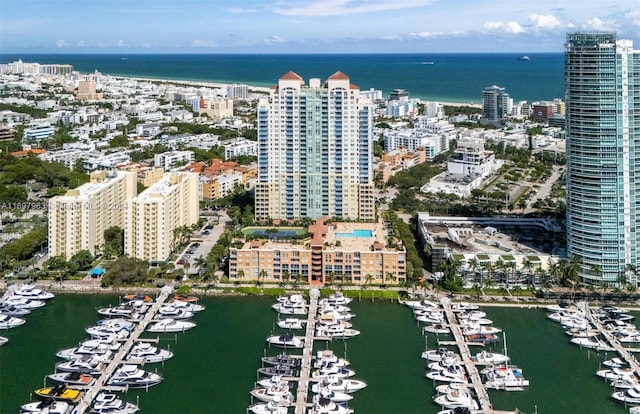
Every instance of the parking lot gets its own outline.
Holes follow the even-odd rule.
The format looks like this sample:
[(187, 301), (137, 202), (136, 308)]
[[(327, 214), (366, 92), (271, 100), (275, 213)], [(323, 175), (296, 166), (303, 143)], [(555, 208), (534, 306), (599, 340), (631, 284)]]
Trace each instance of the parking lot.
[(231, 220), (226, 213), (221, 211), (217, 221), (212, 217), (205, 217), (207, 220), (206, 224), (197, 232), (196, 231), (191, 239), (200, 241), (190, 243), (180, 255), (174, 264), (176, 268), (184, 268), (185, 263), (189, 262), (189, 274), (197, 273), (199, 269), (195, 265), (196, 259), (200, 257), (205, 258), (220, 237), (226, 226), (232, 224)]

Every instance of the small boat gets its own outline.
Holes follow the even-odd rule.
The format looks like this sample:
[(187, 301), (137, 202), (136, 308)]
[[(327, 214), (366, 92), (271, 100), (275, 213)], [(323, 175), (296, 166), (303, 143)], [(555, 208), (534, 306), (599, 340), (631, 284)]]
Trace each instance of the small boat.
[(471, 410), (465, 407), (456, 407), (458, 408), (448, 409), (442, 410), (437, 412), (437, 414), (472, 414)]
[(145, 363), (157, 363), (165, 361), (173, 357), (174, 354), (170, 351), (156, 347), (147, 342), (137, 342), (132, 348), (127, 356), (127, 360), (141, 360)]
[(268, 337), (266, 341), (271, 345), (279, 347), (288, 348), (294, 348), (298, 349), (303, 348), (304, 344), (304, 337), (299, 337), (288, 334), (283, 335), (279, 335), (273, 336)]
[(294, 329), (299, 330), (304, 329), (307, 321), (302, 319), (294, 318), (287, 318), (283, 320), (278, 320), (277, 324), (280, 328), (285, 329)]
[(321, 389), (326, 389), (348, 393), (352, 393), (360, 390), (366, 387), (368, 385), (363, 381), (351, 378), (342, 378), (330, 376), (321, 381), (313, 384), (311, 388), (313, 393), (319, 393)]
[(181, 309), (195, 313), (201, 312), (202, 311), (206, 309), (205, 306), (195, 302), (182, 301), (176, 300), (172, 300), (169, 304), (178, 308)]
[[(145, 313), (148, 309), (148, 305), (144, 302), (140, 301), (130, 301), (117, 306), (113, 307), (102, 308), (98, 309), (98, 313), (103, 316), (110, 318), (119, 318), (132, 319), (130, 318), (138, 319), (137, 315)], [(136, 302), (142, 305), (136, 306)]]
[(190, 329), (196, 326), (196, 324), (192, 322), (188, 321), (181, 321), (168, 318), (155, 323), (148, 328), (147, 331), (152, 332), (158, 333), (177, 332), (182, 332)]
[(634, 406), (629, 408), (629, 414), (640, 414), (640, 406)]
[(456, 357), (446, 357), (448, 358), (444, 358), (440, 361), (436, 362), (432, 362), (427, 365), (428, 368), (433, 371), (441, 371), (447, 369), (449, 366), (454, 365), (460, 365), (460, 360)]
[(499, 337), (493, 334), (472, 334), (465, 336), (465, 339), (469, 344), (483, 346), (490, 344), (496, 343), (499, 341)]
[(502, 330), (498, 328), (490, 326), (475, 324), (471, 324), (466, 326), (462, 327), (461, 331), (464, 336), (475, 335), (481, 334), (482, 335), (496, 334), (502, 332)]
[(35, 390), (34, 392), (38, 398), (46, 400), (51, 398), (57, 401), (65, 401), (71, 403), (76, 403), (80, 401), (84, 393), (80, 390), (72, 388), (69, 388), (62, 384), (59, 384), (52, 387), (46, 387)]
[(414, 318), (419, 322), (420, 322), (428, 324), (445, 324), (446, 320), (442, 314), (438, 313), (434, 314), (418, 315)]
[(306, 315), (308, 311), (309, 310), (305, 307), (292, 307), (282, 303), (277, 303), (271, 306), (277, 312), (281, 314), (290, 315)]
[(426, 376), (428, 378), (435, 381), (444, 382), (467, 383), (468, 382), (465, 370), (460, 364), (455, 364), (447, 366), (445, 370), (434, 370), (427, 373)]
[(8, 329), (17, 327), (23, 325), (27, 321), (24, 319), (10, 316), (2, 314), (0, 314), (0, 329)]
[(319, 314), (318, 319), (319, 323), (324, 324), (331, 322), (348, 321), (355, 317), (355, 314), (348, 312), (327, 311)]
[(605, 343), (600, 340), (597, 336), (592, 336), (588, 337), (573, 337), (570, 342), (584, 348), (594, 349), (598, 349), (605, 346)]
[(256, 384), (261, 387), (266, 388), (276, 385), (289, 385), (289, 381), (285, 380), (282, 379), (282, 376), (276, 375), (272, 376), (269, 376), (266, 378), (257, 381)]
[(471, 384), (459, 383), (444, 383), (446, 384), (439, 385), (435, 388), (438, 395), (442, 394), (446, 394), (451, 392), (455, 390), (462, 390), (467, 389), (471, 386), (473, 386)]
[(81, 343), (77, 346), (72, 348), (63, 349), (55, 353), (57, 357), (68, 360), (72, 359), (76, 359), (83, 356), (88, 355), (102, 354), (106, 351), (110, 351), (115, 352), (120, 348), (121, 344), (120, 342), (114, 340), (104, 339), (93, 339)]
[(413, 309), (439, 308), (439, 304), (426, 300), (422, 300), (418, 301), (405, 301), (404, 304), (410, 308)]
[(158, 321), (163, 319), (170, 318), (176, 320), (186, 320), (191, 319), (194, 315), (194, 313), (183, 308), (178, 307), (171, 305), (164, 305), (159, 308), (157, 314), (153, 319)]
[(96, 380), (96, 378), (90, 375), (77, 372), (61, 372), (57, 373), (51, 374), (46, 377), (52, 382), (58, 384), (63, 384), (67, 386), (91, 386)]
[(355, 371), (344, 367), (335, 366), (330, 363), (313, 370), (310, 377), (310, 381), (320, 381), (328, 377), (341, 378), (343, 379), (352, 377), (355, 375)]
[(474, 362), (479, 365), (492, 365), (503, 364), (509, 362), (510, 358), (508, 356), (498, 353), (493, 353), (485, 351), (482, 351), (471, 357)]
[(334, 339), (347, 339), (352, 338), (359, 335), (360, 331), (353, 329), (347, 329), (341, 325), (337, 324), (335, 325), (318, 326), (316, 332), (316, 339), (325, 339), (325, 338), (329, 340)]
[(145, 294), (141, 293), (136, 293), (138, 294), (129, 294), (124, 296), (123, 299), (124, 299), (128, 301), (133, 301), (140, 300), (147, 303), (153, 302), (153, 299), (149, 296)]
[(323, 398), (319, 398), (314, 403), (311, 409), (311, 414), (349, 414), (355, 412), (349, 408), (342, 404), (338, 404), (328, 399)]
[(347, 402), (353, 399), (353, 396), (344, 392), (335, 391), (328, 388), (319, 388), (317, 395), (313, 397), (315, 402), (315, 398), (325, 398), (337, 403), (342, 403)]
[(31, 299), (14, 295), (4, 300), (4, 305), (22, 309), (27, 309), (31, 310), (43, 307), (45, 306), (45, 302), (41, 300)]
[(33, 402), (25, 404), (20, 407), (20, 413), (41, 414), (67, 414), (72, 406), (68, 403), (64, 401), (57, 401), (52, 398), (48, 398), (41, 401)]
[(463, 407), (468, 408), (472, 410), (479, 410), (479, 405), (476, 399), (474, 399), (468, 389), (462, 389), (460, 390), (454, 390), (449, 393), (440, 395), (434, 398), (434, 402), (439, 405), (446, 408), (456, 408)]
[(38, 288), (33, 285), (29, 284), (25, 284), (17, 288), (17, 289), (12, 292), (16, 296), (22, 297), (30, 299), (43, 300), (47, 300), (51, 299), (55, 297), (55, 295), (49, 292), (47, 292)]
[(640, 386), (634, 386), (636, 387), (629, 388), (623, 391), (615, 392), (612, 394), (612, 398), (619, 402), (627, 404), (640, 404)]
[(118, 399), (115, 394), (105, 393), (100, 393), (96, 398), (94, 405), (89, 414), (133, 414), (139, 411), (139, 407), (135, 404)]
[(485, 387), (493, 389), (511, 391), (523, 391), (525, 387), (529, 385), (529, 381), (524, 378), (522, 370), (519, 368), (514, 366), (500, 365), (502, 366), (489, 367), (482, 370), (481, 373), (485, 378)]
[(9, 341), (8, 338), (4, 337), (1, 337), (0, 335), (0, 346), (4, 345), (5, 344)]
[(259, 368), (257, 371), (261, 375), (273, 377), (274, 376), (283, 377), (290, 377), (297, 376), (297, 372), (293, 366), (287, 365), (276, 365), (274, 366), (268, 366)]
[(259, 403), (251, 406), (247, 409), (252, 413), (257, 414), (288, 414), (288, 403), (286, 405), (276, 398), (277, 399), (264, 403)]
[(323, 305), (319, 305), (318, 308), (318, 312), (322, 313), (325, 312), (334, 311), (343, 313), (347, 313), (351, 311), (352, 310), (348, 307), (344, 305), (341, 305), (326, 303)]
[(343, 358), (338, 358), (332, 350), (325, 350), (321, 351), (317, 351), (316, 356), (313, 358), (312, 365), (313, 368), (319, 368), (323, 365), (327, 363), (331, 363), (335, 366), (342, 367), (346, 367), (350, 364), (347, 360)]
[(294, 367), (299, 365), (300, 358), (295, 358), (291, 355), (283, 353), (273, 356), (265, 356), (261, 359), (264, 364), (273, 365), (288, 365)]
[(104, 361), (98, 359), (91, 356), (85, 356), (78, 359), (57, 363), (55, 366), (57, 371), (72, 372), (77, 372), (92, 375), (100, 375), (105, 367)]
[(464, 312), (477, 310), (479, 309), (479, 305), (473, 304), (466, 302), (458, 302), (460, 303), (455, 303), (451, 305), (451, 307), (452, 311), (457, 312)]
[(114, 386), (127, 386), (130, 388), (147, 388), (158, 384), (163, 380), (162, 376), (156, 373), (143, 370), (138, 368), (138, 366), (129, 364), (125, 364), (115, 371), (112, 377), (109, 379), (108, 384)]
[(127, 329), (116, 330), (112, 328), (110, 328), (99, 326), (95, 326), (84, 329), (92, 338), (97, 339), (110, 339), (115, 338), (120, 339), (126, 339), (130, 335), (131, 331)]
[(423, 328), (425, 332), (436, 334), (446, 334), (450, 333), (450, 329), (446, 326), (442, 324), (430, 324), (432, 325), (428, 325)]
[(266, 402), (275, 400), (279, 400), (282, 404), (288, 405), (292, 404), (294, 400), (294, 396), (290, 391), (289, 385), (275, 385), (267, 388), (256, 388), (251, 391), (250, 395), (260, 401)]
[(530, 59), (530, 57), (526, 55), (525, 55), (518, 57), (518, 60), (525, 61), (529, 61)]
[(333, 292), (329, 297), (321, 299), (318, 304), (321, 305), (321, 306), (326, 303), (330, 304), (341, 305), (347, 305), (352, 302), (352, 299), (350, 298), (345, 297), (342, 293), (343, 292)]
[(23, 317), (31, 313), (31, 310), (26, 308), (20, 308), (10, 305), (4, 304), (6, 303), (1, 303), (0, 306), (0, 314), (1, 314), (14, 317)]
[(627, 362), (620, 358), (616, 357), (615, 357), (608, 360), (606, 360), (601, 364), (603, 365), (610, 368), (619, 367), (623, 367), (628, 365)]
[(277, 303), (279, 303), (287, 305), (293, 307), (302, 307), (306, 306), (306, 302), (303, 295), (297, 294), (293, 294), (291, 295), (285, 296), (281, 296), (277, 298)]
[(432, 350), (427, 350), (422, 353), (421, 357), (426, 360), (431, 361), (437, 362), (441, 360), (446, 357), (451, 357), (453, 356), (459, 359), (459, 355), (452, 351), (446, 348), (439, 348)]
[(640, 385), (640, 381), (636, 375), (632, 376), (626, 377), (621, 377), (610, 381), (610, 385), (616, 389), (626, 389), (635, 387)]
[(181, 294), (175, 294), (173, 298), (174, 301), (178, 301), (181, 302), (194, 304), (199, 302), (200, 300), (201, 299), (196, 296), (187, 295)]

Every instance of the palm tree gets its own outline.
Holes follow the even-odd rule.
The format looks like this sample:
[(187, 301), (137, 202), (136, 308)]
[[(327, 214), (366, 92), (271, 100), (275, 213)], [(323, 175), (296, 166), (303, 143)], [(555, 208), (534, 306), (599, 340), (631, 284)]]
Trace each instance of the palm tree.
[(263, 269), (261, 270), (260, 270), (258, 274), (257, 285), (259, 285), (263, 283), (267, 276), (267, 271)]
[(244, 270), (242, 269), (241, 269), (237, 271), (237, 277), (240, 281), (244, 278), (245, 274)]
[(373, 278), (373, 277), (369, 272), (365, 277), (365, 283), (370, 286), (372, 282)]
[(385, 280), (385, 283), (387, 280), (392, 282), (392, 284), (395, 284), (395, 282), (397, 279), (395, 273), (391, 272), (387, 272)]
[(336, 275), (334, 271), (330, 271), (332, 272), (329, 272), (327, 280), (327, 284), (329, 285), (333, 284), (336, 277)]
[(207, 264), (206, 258), (205, 260), (201, 254), (199, 257), (194, 260), (194, 265), (198, 270), (199, 271), (204, 268)]

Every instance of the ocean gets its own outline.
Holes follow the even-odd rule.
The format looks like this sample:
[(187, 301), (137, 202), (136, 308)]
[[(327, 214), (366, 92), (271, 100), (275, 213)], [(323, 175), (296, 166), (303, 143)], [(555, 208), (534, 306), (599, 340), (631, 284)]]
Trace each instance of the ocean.
[[(159, 335), (159, 347), (171, 349), (176, 356), (162, 364), (146, 364), (145, 369), (160, 372), (164, 378), (162, 383), (147, 390), (131, 390), (121, 398), (140, 404), (142, 413), (165, 414), (223, 414), (244, 413), (251, 402), (250, 394), (263, 354), (275, 355), (280, 349), (266, 347), (265, 337), (283, 331), (275, 326), (277, 315), (270, 307), (276, 300), (268, 297), (206, 297), (201, 301), (208, 309), (194, 317), (197, 327), (184, 333)], [(531, 385), (523, 392), (489, 391), (494, 409), (505, 410), (519, 409), (521, 413), (562, 414), (566, 413), (621, 414), (626, 410), (610, 398), (612, 388), (595, 374), (601, 362), (615, 355), (583, 350), (571, 344), (559, 325), (547, 319), (545, 312), (539, 309), (482, 308), (507, 334), (508, 354), (521, 369)], [(437, 338), (430, 334), (426, 341), (409, 308), (394, 303), (366, 300), (367, 292), (363, 290), (362, 301), (355, 300), (350, 306), (356, 316), (352, 321), (354, 329), (361, 331), (361, 335), (348, 341), (316, 342), (316, 350), (329, 347), (340, 356), (346, 356), (359, 379), (366, 381), (369, 386), (355, 394), (349, 406), (361, 414), (436, 414), (440, 408), (431, 401), (434, 390), (432, 383), (425, 376), (425, 361), (419, 357), (426, 345), (435, 349)], [(0, 349), (0, 413), (16, 413), (21, 404), (28, 402), (33, 391), (42, 386), (45, 376), (53, 372), (57, 359), (54, 354), (60, 348), (70, 347), (87, 338), (84, 328), (93, 324), (99, 319), (96, 308), (118, 304), (117, 296), (61, 294), (28, 317), (24, 326), (2, 332), (10, 341)], [(497, 344), (493, 351), (500, 352), (503, 344)], [(147, 333), (145, 337), (157, 337)]]
[(104, 54), (100, 55), (82, 54), (17, 55), (0, 54), (0, 63), (9, 63), (21, 59), (26, 62), (71, 64), (77, 70), (83, 73), (90, 73), (97, 70), (104, 74), (135, 77), (229, 83), (239, 83), (267, 87), (274, 85), (282, 75), (292, 70), (307, 80), (311, 78), (325, 79), (337, 71), (342, 71), (362, 90), (373, 88), (381, 90), (386, 98), (393, 89), (400, 88), (407, 90), (410, 97), (447, 102), (468, 103), (481, 103), (483, 88), (494, 85), (503, 86), (515, 102), (547, 100), (564, 97), (563, 54), (559, 53), (529, 54), (530, 60), (520, 60), (518, 54), (374, 54), (246, 55), (240, 54), (192, 55), (150, 54), (126, 55)]

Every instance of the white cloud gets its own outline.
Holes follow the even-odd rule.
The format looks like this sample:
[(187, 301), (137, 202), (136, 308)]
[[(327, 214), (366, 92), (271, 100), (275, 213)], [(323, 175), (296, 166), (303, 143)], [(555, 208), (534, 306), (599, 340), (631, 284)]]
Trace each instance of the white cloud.
[(556, 27), (560, 25), (560, 21), (554, 16), (550, 14), (548, 15), (541, 15), (534, 13), (529, 15), (529, 19), (533, 22), (536, 28), (551, 29)]
[(210, 40), (205, 40), (197, 39), (192, 41), (191, 46), (194, 47), (217, 47), (218, 45), (216, 41)]
[(141, 46), (144, 48), (150, 48), (151, 46), (151, 44), (146, 42), (143, 42)]
[(275, 44), (284, 43), (287, 41), (286, 40), (276, 35), (272, 35), (274, 36), (270, 36), (262, 41), (265, 43), (268, 44)]
[(382, 37), (383, 40), (394, 41), (398, 41), (403, 40), (402, 36), (396, 35), (387, 35)]
[(79, 41), (77, 41), (76, 45), (79, 47), (85, 47), (86, 45), (85, 41), (81, 40)]
[(227, 10), (231, 13), (237, 14), (256, 13), (259, 11), (255, 9), (241, 8), (230, 8)]
[(632, 24), (636, 26), (640, 26), (640, 8), (630, 11), (625, 14), (625, 18), (629, 20)]
[(587, 21), (587, 27), (591, 29), (598, 30), (602, 30), (606, 28), (604, 21), (597, 17), (593, 17)]
[(128, 43), (127, 45), (123, 40), (119, 40), (113, 45), (116, 47), (128, 47)]
[(493, 22), (488, 22), (484, 24), (484, 28), (491, 31), (501, 31), (512, 34), (516, 34), (523, 33), (524, 31), (520, 24), (514, 21), (505, 22), (499, 21)]
[(274, 13), (293, 16), (312, 16), (316, 17), (325, 16), (340, 16), (404, 9), (417, 8), (425, 6), (434, 2), (436, 0), (397, 0), (393, 1), (383, 0), (320, 0), (310, 1), (299, 0), (297, 1), (290, 1), (275, 8)]
[(64, 40), (57, 40), (55, 43), (57, 47), (62, 48), (68, 46), (68, 43)]

